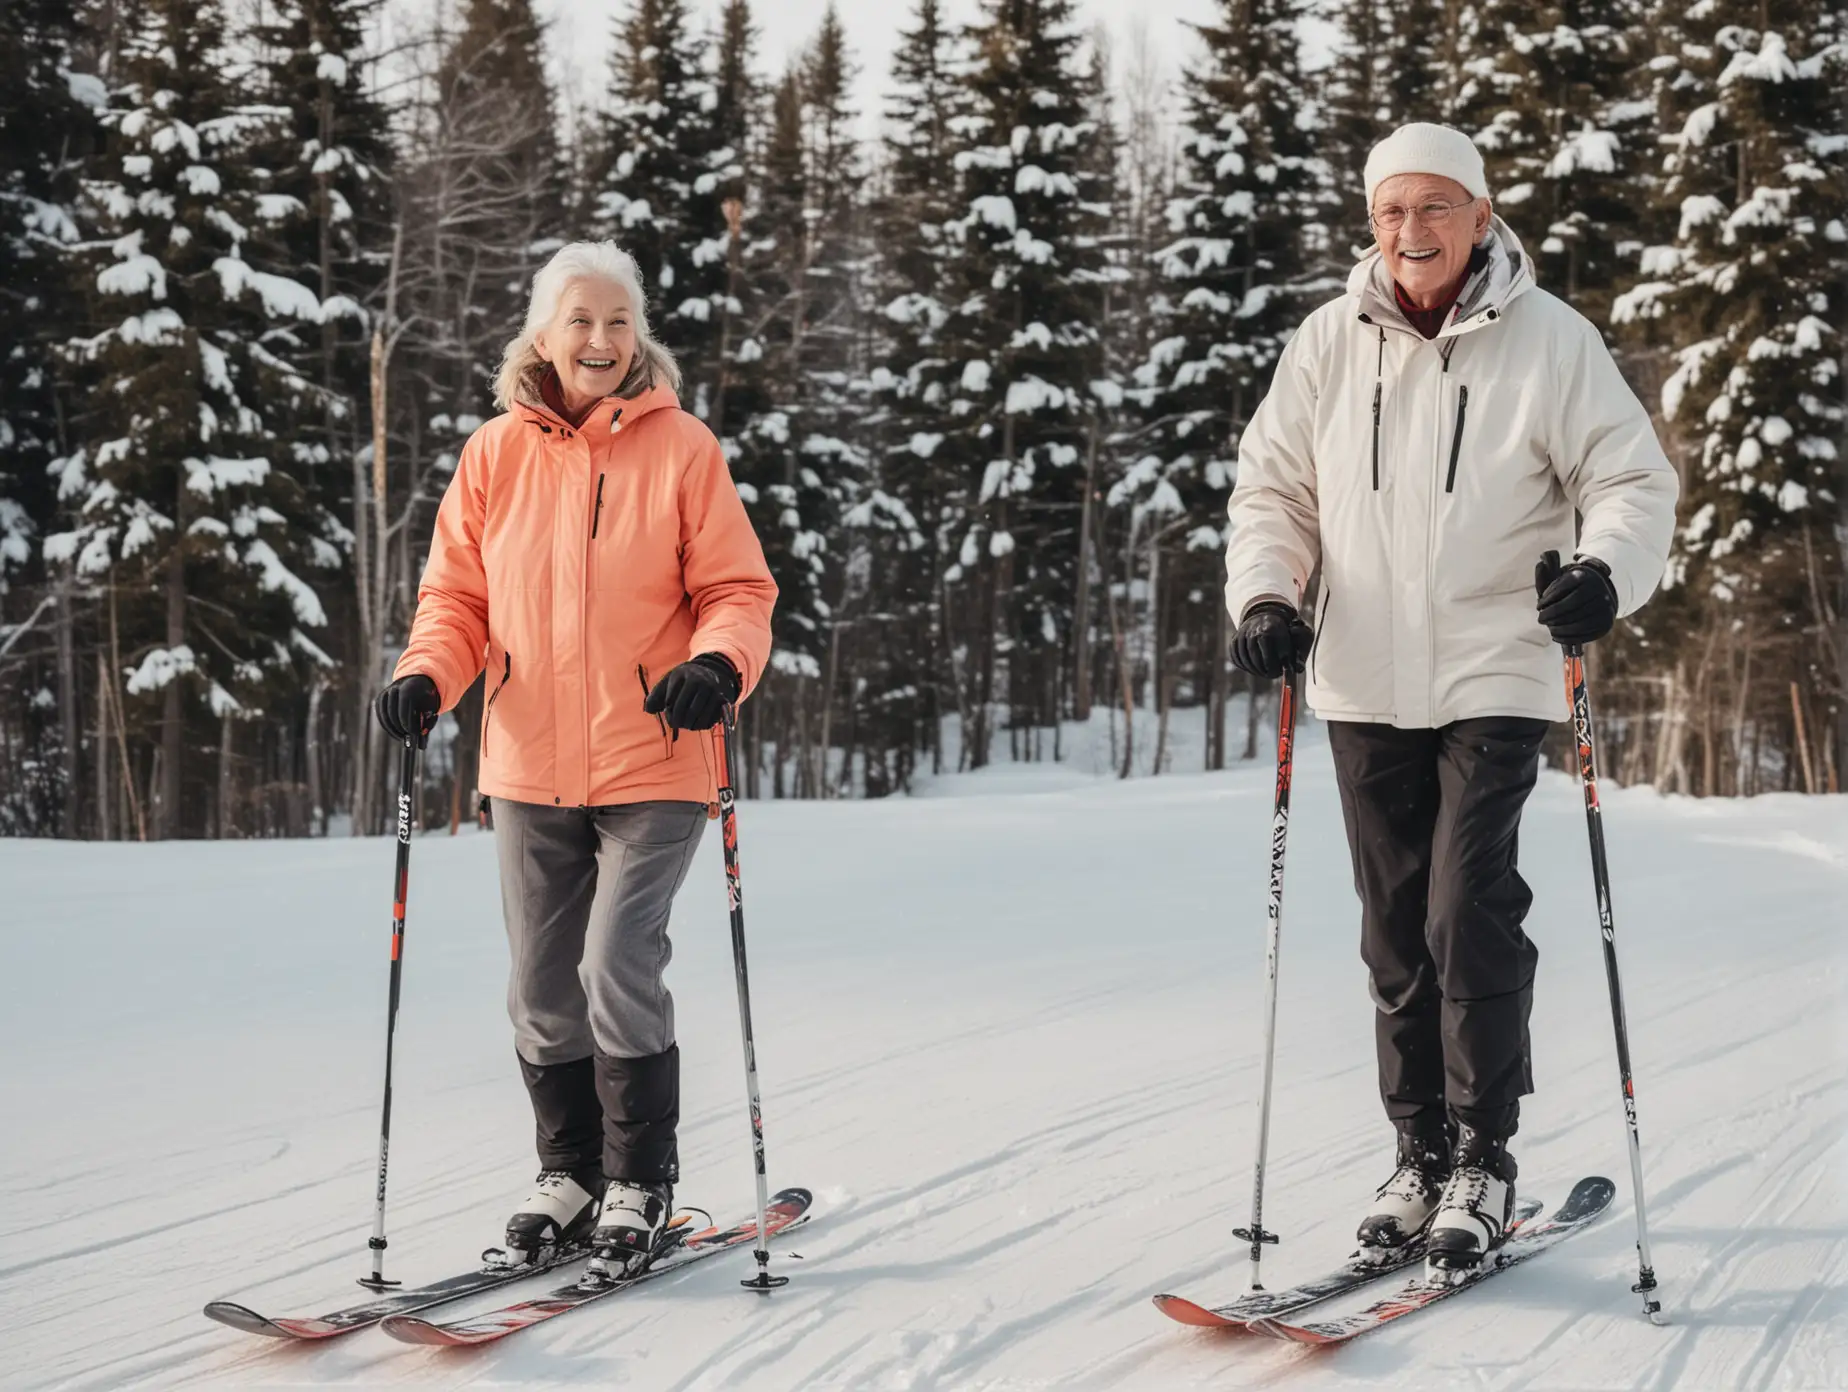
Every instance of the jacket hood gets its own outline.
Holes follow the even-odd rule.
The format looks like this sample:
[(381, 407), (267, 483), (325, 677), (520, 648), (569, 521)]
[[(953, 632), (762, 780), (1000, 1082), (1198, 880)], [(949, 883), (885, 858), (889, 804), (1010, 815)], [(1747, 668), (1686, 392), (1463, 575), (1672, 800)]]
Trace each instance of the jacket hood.
[[(1533, 264), (1513, 230), (1498, 216), (1492, 215), (1488, 233), (1478, 247), (1487, 252), (1487, 264), (1471, 275), (1440, 337), (1466, 332), (1498, 319), (1509, 304), (1537, 284)], [(1357, 263), (1348, 276), (1347, 291), (1360, 317), (1370, 322), (1386, 322), (1410, 328), (1396, 301), (1391, 277), (1377, 248)]]

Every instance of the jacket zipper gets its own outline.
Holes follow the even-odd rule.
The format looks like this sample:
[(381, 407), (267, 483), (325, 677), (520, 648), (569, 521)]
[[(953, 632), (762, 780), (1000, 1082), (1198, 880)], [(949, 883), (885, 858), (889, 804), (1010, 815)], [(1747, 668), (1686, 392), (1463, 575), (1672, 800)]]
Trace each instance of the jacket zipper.
[(1460, 452), (1461, 440), (1464, 428), (1468, 395), (1467, 386), (1459, 385), (1457, 412), (1448, 467), (1445, 489), (1446, 493), (1453, 493)]
[(603, 496), (605, 475), (600, 473), (598, 477), (593, 524), (590, 535), (593, 540), (597, 539), (600, 523), (600, 516), (603, 503)]
[(1384, 326), (1379, 326), (1378, 332), (1379, 340), (1376, 361), (1376, 380), (1372, 403), (1372, 489), (1377, 492), (1380, 488), (1380, 441), (1382, 408), (1383, 362), (1385, 339)]
[(1382, 383), (1376, 380), (1372, 403), (1372, 491), (1380, 491), (1380, 449), (1382, 398)]
[(1309, 674), (1312, 684), (1316, 678), (1316, 658), (1332, 604), (1332, 588), (1324, 575), (1322, 583), (1322, 596), (1318, 605), (1316, 627), (1309, 656)]
[(486, 752), (488, 735), (495, 703), (511, 676), (511, 656), (510, 651), (504, 651), (504, 669), (502, 678), (490, 695), (485, 709), (482, 740), (482, 752)]

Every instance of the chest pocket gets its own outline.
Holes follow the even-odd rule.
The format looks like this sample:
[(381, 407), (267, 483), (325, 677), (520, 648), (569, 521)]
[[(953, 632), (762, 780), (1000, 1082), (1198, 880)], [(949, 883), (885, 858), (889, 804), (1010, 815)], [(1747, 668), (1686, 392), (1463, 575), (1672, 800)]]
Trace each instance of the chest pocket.
[(1438, 589), (1456, 599), (1531, 589), (1533, 565), (1557, 510), (1559, 488), (1548, 459), (1538, 395), (1532, 382), (1465, 375), (1446, 389), (1441, 407), (1437, 462), (1441, 481)]

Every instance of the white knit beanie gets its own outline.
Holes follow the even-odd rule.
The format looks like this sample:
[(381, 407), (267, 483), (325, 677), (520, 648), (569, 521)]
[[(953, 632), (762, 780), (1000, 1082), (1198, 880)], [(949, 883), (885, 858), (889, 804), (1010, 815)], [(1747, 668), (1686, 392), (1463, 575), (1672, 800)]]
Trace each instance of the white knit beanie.
[(1415, 173), (1442, 176), (1456, 181), (1474, 198), (1489, 197), (1482, 156), (1469, 137), (1457, 129), (1431, 123), (1417, 122), (1401, 126), (1373, 147), (1365, 165), (1364, 182), (1369, 208), (1380, 183), (1396, 175)]

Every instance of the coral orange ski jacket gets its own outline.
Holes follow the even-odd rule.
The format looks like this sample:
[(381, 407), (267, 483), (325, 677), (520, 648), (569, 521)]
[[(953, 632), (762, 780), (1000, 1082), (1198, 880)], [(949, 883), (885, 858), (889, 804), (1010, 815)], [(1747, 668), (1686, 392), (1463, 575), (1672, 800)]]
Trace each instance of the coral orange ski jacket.
[(716, 760), (705, 735), (675, 740), (663, 720), (641, 709), (647, 690), (669, 669), (699, 652), (719, 652), (737, 668), (748, 694), (768, 662), (776, 587), (715, 437), (659, 386), (628, 400), (606, 398), (577, 429), (526, 399), (478, 429), (467, 443), (439, 510), (410, 637), (394, 675), (426, 674), (451, 709), (478, 673), (487, 670), (479, 787), (486, 794), (532, 803), (592, 806), (660, 799), (706, 801), (713, 797)]

